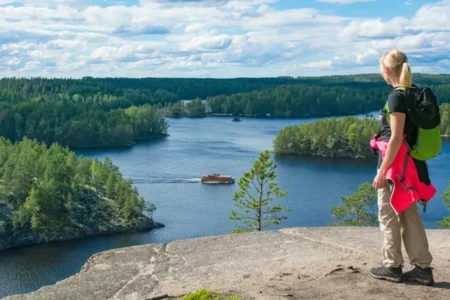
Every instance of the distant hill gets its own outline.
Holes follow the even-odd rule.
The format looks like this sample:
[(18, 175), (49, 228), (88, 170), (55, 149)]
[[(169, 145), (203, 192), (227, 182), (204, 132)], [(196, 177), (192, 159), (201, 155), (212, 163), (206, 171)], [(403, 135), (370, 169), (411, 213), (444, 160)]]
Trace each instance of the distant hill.
[[(198, 97), (202, 99), (218, 95), (228, 95), (259, 90), (264, 88), (290, 84), (340, 85), (351, 85), (366, 83), (372, 87), (386, 85), (379, 74), (357, 74), (355, 75), (339, 75), (308, 77), (291, 77), (287, 76), (251, 78), (247, 77), (218, 79), (218, 78), (121, 78), (103, 78), (85, 77), (81, 79), (57, 78), (4, 78), (0, 80), (0, 90), (24, 88), (34, 93), (39, 92), (66, 92), (70, 94), (79, 94), (83, 95), (97, 93), (109, 94), (117, 96), (121, 96), (132, 90), (136, 90), (153, 94), (155, 98), (153, 103), (171, 102), (181, 99), (194, 99)], [(446, 84), (450, 82), (450, 75), (444, 74), (414, 74), (415, 81), (419, 84)]]

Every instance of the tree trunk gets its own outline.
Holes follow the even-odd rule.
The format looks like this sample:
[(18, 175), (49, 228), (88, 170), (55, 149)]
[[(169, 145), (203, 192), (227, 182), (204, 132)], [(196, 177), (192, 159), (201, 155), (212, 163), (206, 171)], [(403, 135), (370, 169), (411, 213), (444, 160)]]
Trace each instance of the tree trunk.
[(260, 184), (260, 190), (258, 212), (258, 231), (261, 231), (262, 229), (262, 206), (263, 188), (263, 181), (261, 181)]

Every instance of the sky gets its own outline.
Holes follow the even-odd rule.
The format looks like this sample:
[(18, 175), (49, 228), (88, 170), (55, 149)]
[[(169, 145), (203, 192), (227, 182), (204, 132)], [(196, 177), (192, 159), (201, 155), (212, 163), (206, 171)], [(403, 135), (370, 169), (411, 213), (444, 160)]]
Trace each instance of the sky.
[(209, 77), (219, 78), (335, 75), (379, 72), (379, 58), (387, 50), (398, 48), (407, 54), (412, 71), (426, 73), (448, 73), (450, 69), (450, 0), (437, 1), (413, 0), (0, 0), (0, 77), (64, 77), (79, 78), (83, 76), (106, 77)]

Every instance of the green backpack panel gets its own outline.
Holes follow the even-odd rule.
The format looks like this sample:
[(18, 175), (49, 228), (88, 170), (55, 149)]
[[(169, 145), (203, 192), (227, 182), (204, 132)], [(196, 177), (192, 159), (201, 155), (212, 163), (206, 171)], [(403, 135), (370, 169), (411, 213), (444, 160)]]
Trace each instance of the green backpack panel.
[[(410, 88), (400, 87), (396, 89), (406, 92), (405, 93), (408, 115), (411, 120), (418, 128), (418, 134), (416, 143), (410, 151), (410, 155), (417, 160), (428, 160), (440, 154), (442, 141), (440, 126), (440, 116), (439, 107), (436, 98), (429, 87), (421, 88), (412, 87)], [(390, 121), (388, 103), (386, 102), (385, 108), (387, 112), (387, 120)]]

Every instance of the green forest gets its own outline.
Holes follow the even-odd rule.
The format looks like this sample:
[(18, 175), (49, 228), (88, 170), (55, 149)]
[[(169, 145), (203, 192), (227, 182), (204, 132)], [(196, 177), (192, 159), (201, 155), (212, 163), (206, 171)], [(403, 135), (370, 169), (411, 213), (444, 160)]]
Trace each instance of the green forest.
[[(309, 83), (285, 85), (244, 93), (229, 95), (221, 95), (207, 98), (207, 105), (211, 110), (211, 114), (237, 114), (250, 117), (264, 117), (268, 115), (275, 117), (299, 117), (345, 115), (352, 115), (366, 113), (379, 109), (383, 106), (392, 87), (380, 82), (354, 82), (350, 81), (339, 83), (331, 81), (325, 77), (322, 82), (318, 81)], [(430, 82), (426, 76), (423, 83), (431, 87), (440, 103), (446, 103), (450, 101), (450, 85), (437, 82)]]
[(206, 106), (200, 98), (195, 99), (185, 104), (182, 100), (174, 103), (170, 103), (166, 106), (167, 114), (166, 116), (172, 118), (189, 117), (194, 118), (203, 117), (207, 116)]
[[(20, 141), (25, 137), (50, 144), (55, 142), (74, 149), (79, 148), (130, 146), (137, 141), (167, 136), (167, 117), (204, 117), (210, 115), (242, 115), (254, 117), (264, 117), (268, 115), (278, 117), (293, 117), (347, 115), (366, 113), (379, 109), (383, 104), (390, 89), (381, 79), (379, 75), (369, 74), (363, 75), (312, 77), (239, 78), (233, 79), (157, 78), (134, 79), (130, 78), (98, 78), (86, 77), (81, 79), (21, 78), (8, 78), (0, 79), (0, 135), (12, 141)], [(450, 85), (446, 84), (450, 78), (446, 75), (427, 75), (417, 74), (417, 83), (431, 86), (442, 104), (448, 101)], [(195, 99), (185, 105), (182, 99)], [(201, 99), (207, 99), (204, 104)]]
[[(162, 112), (155, 103), (159, 101), (152, 98), (154, 94), (141, 91), (123, 91), (121, 96), (118, 91), (113, 94), (103, 94), (95, 89), (82, 88), (76, 93), (71, 86), (61, 85), (60, 80), (50, 81), (36, 79), (30, 81), (20, 80), (0, 81), (0, 135), (12, 141), (20, 141), (25, 137), (51, 144), (55, 142), (73, 148), (128, 146), (139, 140), (148, 139), (167, 135), (167, 124)], [(168, 101), (164, 97), (161, 101)]]
[(381, 108), (390, 90), (385, 87), (372, 87), (370, 84), (365, 87), (337, 86), (325, 86), (301, 84), (282, 86), (246, 93), (236, 94), (228, 96), (223, 95), (207, 98), (207, 104), (213, 114), (237, 114), (252, 117), (264, 117), (268, 115), (275, 117), (302, 117), (317, 116), (348, 115), (366, 113)]
[(124, 179), (116, 166), (107, 158), (104, 162), (83, 158), (77, 158), (74, 152), (60, 146), (56, 143), (50, 146), (26, 139), (19, 143), (12, 143), (4, 138), (0, 138), (0, 249), (28, 241), (39, 242), (59, 239), (65, 236), (83, 236), (92, 232), (101, 233), (148, 228), (155, 226), (152, 220), (143, 215), (144, 211), (151, 213), (156, 209), (152, 204), (146, 205), (144, 199), (138, 195), (137, 189), (132, 186), (132, 182)]
[[(379, 121), (371, 117), (369, 118), (345, 117), (338, 119), (333, 117), (302, 124), (298, 125), (289, 126), (283, 129), (279, 132), (274, 140), (274, 153), (281, 155), (292, 155), (332, 157), (363, 158), (374, 157), (369, 142), (373, 135), (379, 131)], [(440, 108), (441, 118), (441, 132), (443, 136), (450, 135), (450, 104), (441, 104)]]
[(30, 79), (22, 78), (6, 78), (0, 79), (0, 90), (12, 90), (14, 91), (23, 90), (23, 93), (30, 95), (40, 95), (66, 93), (70, 96), (77, 94), (83, 96), (87, 96), (99, 94), (104, 95), (110, 95), (119, 98), (123, 101), (128, 101), (135, 105), (138, 105), (146, 103), (153, 104), (174, 102), (178, 100), (191, 100), (197, 98), (205, 99), (210, 96), (214, 96), (223, 94), (227, 95), (237, 93), (253, 91), (268, 87), (278, 86), (284, 84), (298, 83), (297, 79), (290, 77), (256, 78), (219, 79), (181, 78), (101, 78), (85, 77), (81, 79), (47, 78), (34, 78)]

